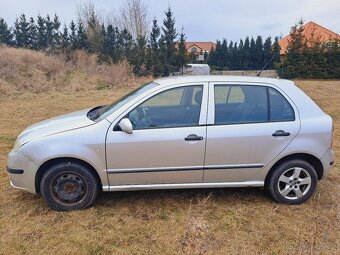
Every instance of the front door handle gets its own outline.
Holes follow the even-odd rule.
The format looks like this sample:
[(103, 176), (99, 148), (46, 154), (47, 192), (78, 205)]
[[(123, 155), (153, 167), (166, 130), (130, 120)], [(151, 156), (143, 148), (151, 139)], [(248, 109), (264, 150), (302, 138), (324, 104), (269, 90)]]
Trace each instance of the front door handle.
[(286, 136), (290, 136), (290, 132), (286, 132), (283, 130), (277, 130), (276, 132), (271, 135), (275, 137)]
[(192, 141), (203, 140), (203, 137), (202, 136), (198, 136), (195, 134), (191, 134), (189, 135), (183, 140), (188, 141)]

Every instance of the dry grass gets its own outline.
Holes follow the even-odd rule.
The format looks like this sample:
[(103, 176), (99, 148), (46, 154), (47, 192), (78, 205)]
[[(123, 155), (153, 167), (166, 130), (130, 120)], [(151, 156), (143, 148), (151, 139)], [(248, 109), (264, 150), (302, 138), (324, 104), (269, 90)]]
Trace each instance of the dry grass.
[[(120, 87), (127, 87), (132, 85), (136, 85), (136, 79), (132, 74), (132, 68), (125, 60), (114, 65), (98, 64), (96, 55), (87, 54), (83, 51), (77, 51), (67, 56), (47, 55), (43, 52), (39, 52), (23, 49), (9, 48), (4, 46), (0, 47), (0, 98), (9, 95), (17, 95), (27, 91), (37, 93), (55, 91), (73, 92), (83, 90), (115, 88)], [(71, 60), (65, 62), (66, 58)]]
[[(337, 162), (329, 177), (319, 183), (317, 193), (305, 204), (298, 206), (281, 205), (274, 202), (267, 196), (265, 191), (260, 189), (216, 189), (103, 193), (92, 208), (82, 211), (66, 213), (56, 212), (48, 208), (41, 197), (16, 190), (9, 186), (8, 179), (4, 171), (0, 171), (0, 254), (225, 254), (340, 254), (340, 168)], [(19, 132), (28, 125), (45, 118), (67, 112), (110, 102), (131, 88), (121, 88), (113, 90), (87, 90), (76, 93), (51, 92), (39, 94), (25, 93), (0, 99), (0, 170), (5, 168), (7, 154)], [(333, 116), (335, 124), (335, 150), (340, 154), (340, 81), (296, 81), (326, 112)]]

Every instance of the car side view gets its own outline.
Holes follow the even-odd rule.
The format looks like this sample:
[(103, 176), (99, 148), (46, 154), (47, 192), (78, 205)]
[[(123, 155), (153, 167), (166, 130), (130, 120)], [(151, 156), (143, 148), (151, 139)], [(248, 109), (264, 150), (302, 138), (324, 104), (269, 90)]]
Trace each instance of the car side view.
[(183, 76), (158, 79), (143, 86), (111, 104), (68, 114), (42, 121), (27, 128), (19, 135), (8, 157), (7, 170), (12, 186), (29, 192), (41, 194), (49, 206), (57, 210), (71, 210), (82, 209), (91, 206), (101, 191), (120, 191), (154, 189), (210, 188), (243, 187), (266, 187), (275, 201), (288, 204), (299, 204), (304, 202), (315, 192), (318, 181), (327, 176), (335, 160), (332, 144), (333, 128), (332, 118), (321, 110), (308, 96), (288, 80), (253, 77), (221, 76)]

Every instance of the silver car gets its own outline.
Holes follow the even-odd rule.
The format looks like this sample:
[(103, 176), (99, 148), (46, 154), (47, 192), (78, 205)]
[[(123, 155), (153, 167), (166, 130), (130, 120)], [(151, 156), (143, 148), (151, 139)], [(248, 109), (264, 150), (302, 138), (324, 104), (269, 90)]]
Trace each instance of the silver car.
[(57, 210), (70, 210), (86, 208), (92, 204), (100, 191), (126, 191), (130, 190), (235, 187), (267, 187), (272, 197), (278, 202), (290, 204), (299, 204), (307, 200), (314, 192), (317, 185), (317, 181), (327, 176), (335, 159), (332, 143), (333, 126), (331, 117), (325, 113), (304, 93), (291, 81), (254, 77), (212, 76), (190, 76), (159, 79), (140, 87), (114, 103), (60, 116), (37, 123), (24, 130), (18, 137), (8, 157), (7, 170), (12, 186), (32, 193), (40, 193), (49, 206)]

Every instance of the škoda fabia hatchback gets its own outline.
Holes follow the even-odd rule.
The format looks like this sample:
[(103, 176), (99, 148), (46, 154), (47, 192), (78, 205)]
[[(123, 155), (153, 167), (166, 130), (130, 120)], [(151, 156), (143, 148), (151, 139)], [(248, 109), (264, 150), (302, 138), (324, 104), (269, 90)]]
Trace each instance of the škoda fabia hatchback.
[(325, 113), (304, 93), (291, 81), (254, 77), (210, 76), (191, 76), (159, 79), (140, 87), (136, 90), (111, 104), (64, 115), (43, 121), (28, 127), (18, 136), (7, 162), (7, 171), (12, 186), (32, 193), (40, 193), (49, 206), (57, 210), (70, 210), (86, 208), (92, 204), (100, 191), (120, 191), (150, 189), (165, 189), (233, 187), (267, 187), (272, 197), (278, 202), (290, 204), (299, 204), (305, 201), (314, 193), (318, 181), (329, 173), (335, 157), (332, 148), (332, 118)]

